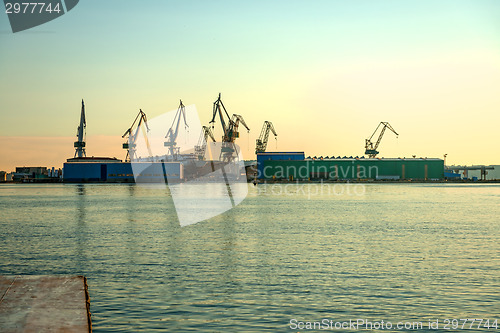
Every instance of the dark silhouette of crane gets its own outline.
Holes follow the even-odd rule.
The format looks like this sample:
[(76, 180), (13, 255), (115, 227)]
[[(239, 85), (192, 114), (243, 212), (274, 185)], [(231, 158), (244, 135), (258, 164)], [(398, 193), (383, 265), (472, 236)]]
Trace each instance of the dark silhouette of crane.
[(177, 147), (177, 143), (176, 140), (179, 132), (179, 128), (180, 122), (182, 117), (184, 121), (185, 128), (189, 127), (186, 120), (185, 106), (183, 104), (181, 99), (180, 104), (177, 111), (172, 124), (167, 133), (165, 137), (167, 139), (164, 143), (164, 147), (168, 147), (168, 154), (172, 160), (177, 160), (178, 155), (180, 151), (180, 147)]
[[(242, 116), (237, 114), (234, 114), (230, 117), (221, 99), (221, 94), (219, 93), (218, 99), (214, 102), (213, 107), (213, 117), (210, 123), (212, 124), (212, 128), (214, 128), (215, 119), (218, 114), (219, 116), (223, 132), (222, 141), (221, 154), (223, 157), (223, 161), (229, 161), (233, 158), (232, 154), (237, 150), (234, 143), (236, 138), (240, 137), (239, 136), (238, 128), (240, 123), (249, 131), (251, 130), (246, 124)], [(224, 118), (224, 114), (227, 118), (227, 123)]]
[(75, 149), (75, 153), (74, 157), (80, 157), (78, 158), (85, 157), (86, 155), (85, 147), (86, 143), (85, 144), (86, 131), (85, 107), (83, 99), (82, 98), (81, 116), (80, 120), (80, 124), (77, 129), (77, 135), (78, 141), (75, 141), (74, 144)]
[[(214, 103), (213, 108), (213, 117), (210, 122), (213, 129), (214, 125), (216, 116), (219, 115), (223, 132), (222, 142), (234, 143), (235, 139), (239, 137), (238, 127), (240, 122), (249, 132), (250, 130), (246, 124), (241, 115), (234, 114), (230, 117), (221, 99), (221, 93), (218, 98)], [(224, 113), (227, 117), (227, 124), (224, 118)]]
[[(139, 131), (142, 123), (144, 123), (148, 132), (149, 132), (149, 128), (147, 124), (147, 117), (145, 113), (144, 113), (141, 108), (134, 121), (131, 126), (122, 136), (124, 139), (127, 135), (127, 142), (123, 144), (123, 149), (127, 149), (127, 153), (125, 161), (129, 161), (133, 160), (137, 158), (136, 153), (136, 142)], [(145, 134), (145, 139), (148, 151), (150, 156), (152, 156), (151, 148), (150, 147), (149, 142)], [(135, 124), (138, 120), (137, 127), (134, 134), (132, 133)]]
[[(365, 139), (365, 154), (369, 156), (369, 158), (375, 158), (379, 151), (377, 151), (378, 147), (387, 128), (389, 129), (398, 136), (399, 135), (392, 127), (388, 122), (380, 122), (376, 129), (373, 133), (369, 139)], [(375, 144), (371, 141), (372, 139), (379, 129), (380, 128), (381, 128), (381, 130), (377, 140)]]
[(271, 131), (274, 135), (276, 139), (277, 135), (277, 134), (272, 123), (269, 121), (265, 121), (259, 137), (256, 141), (256, 145), (255, 152), (256, 154), (260, 152), (265, 152), (267, 147), (269, 135)]

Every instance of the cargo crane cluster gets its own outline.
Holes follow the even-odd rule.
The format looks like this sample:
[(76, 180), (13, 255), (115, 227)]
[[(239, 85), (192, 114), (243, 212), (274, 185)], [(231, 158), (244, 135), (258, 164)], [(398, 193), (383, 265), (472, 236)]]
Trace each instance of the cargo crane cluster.
[[(229, 113), (224, 104), (219, 93), (213, 105), (210, 121), (206, 124), (196, 124), (201, 131), (198, 142), (191, 140), (182, 140), (183, 128), (188, 131), (193, 129), (190, 122), (191, 114), (181, 100), (178, 109), (168, 113), (168, 123), (163, 123), (164, 116), (148, 123), (147, 114), (140, 109), (132, 124), (121, 137), (128, 139), (122, 146), (128, 151), (125, 161), (109, 157), (86, 157), (86, 106), (82, 99), (77, 138), (74, 143), (74, 157), (68, 159), (63, 168), (63, 182), (149, 182), (172, 183), (189, 181), (202, 182), (225, 182), (228, 195), (234, 189), (229, 182), (245, 179), (252, 182), (256, 185), (261, 182), (288, 181), (363, 181), (367, 180), (382, 181), (428, 181), (460, 179), (458, 172), (451, 172), (444, 159), (423, 157), (417, 158), (415, 154), (410, 160), (405, 157), (391, 158), (378, 158), (380, 146), (385, 134), (389, 131), (399, 135), (389, 122), (380, 122), (365, 142), (364, 156), (312, 157), (306, 158), (303, 151), (280, 151), (266, 152), (272, 134), (277, 141), (277, 132), (273, 123), (268, 120), (264, 121), (262, 128), (255, 142), (256, 161), (253, 159), (242, 161), (240, 149), (236, 144), (242, 128), (251, 131), (241, 113)], [(214, 130), (216, 121), (222, 130), (221, 136)], [(482, 177), (485, 178), (487, 166), (481, 166)], [(322, 172), (323, 167), (334, 172)], [(157, 149), (154, 157), (151, 148)], [(465, 166), (465, 171), (474, 169)], [(232, 200), (234, 206), (238, 201)]]
[[(191, 159), (204, 160), (209, 138), (212, 142), (216, 142), (213, 130), (218, 118), (222, 129), (220, 160), (227, 162), (235, 158), (236, 147), (235, 140), (240, 137), (239, 128), (241, 124), (249, 133), (250, 129), (241, 114), (229, 114), (223, 102), (220, 93), (213, 104), (212, 117), (209, 123), (212, 126), (202, 126), (202, 130), (197, 144), (194, 148), (194, 154), (187, 154), (185, 159)], [(149, 128), (146, 113), (140, 109), (132, 124), (121, 137), (127, 137), (127, 142), (123, 143), (123, 149), (127, 150), (125, 161), (137, 160), (137, 140), (141, 126), (145, 125), (144, 139), (150, 157), (152, 157), (151, 149), (148, 137)], [(165, 136), (164, 145), (167, 149), (165, 156), (165, 161), (178, 161), (180, 154), (180, 149), (177, 145), (177, 140), (182, 121), (185, 129), (189, 128), (187, 120), (185, 107), (181, 99), (172, 123)], [(365, 140), (365, 154), (370, 158), (377, 158), (379, 146), (387, 129), (399, 136), (395, 129), (387, 122), (380, 122), (370, 137)], [(80, 123), (77, 129), (77, 139), (74, 143), (75, 153), (73, 158), (81, 158), (86, 157), (86, 128), (85, 105), (82, 98)], [(266, 120), (256, 141), (255, 154), (266, 152), (270, 134), (277, 140), (277, 133), (272, 122)]]
[[(158, 156), (153, 157), (149, 139), (149, 134), (150, 130), (146, 113), (140, 109), (132, 124), (121, 137), (128, 140), (122, 144), (122, 148), (127, 151), (125, 159), (126, 162), (144, 160), (139, 156), (138, 147), (138, 140), (140, 135), (141, 127), (143, 128), (144, 142), (148, 152), (148, 157), (144, 157), (148, 161), (179, 161), (196, 160), (200, 161), (205, 160), (205, 155), (209, 141), (213, 142), (217, 142), (214, 132), (215, 124), (218, 120), (222, 129), (222, 133), (219, 160), (223, 162), (229, 162), (237, 158), (238, 154), (236, 147), (235, 142), (240, 136), (239, 127), (243, 126), (249, 133), (250, 129), (241, 114), (229, 114), (221, 98), (220, 92), (218, 97), (213, 104), (212, 117), (209, 126), (202, 126), (201, 133), (197, 144), (194, 148), (194, 153), (183, 155), (181, 156), (180, 148), (177, 142), (182, 124), (185, 130), (189, 129), (186, 112), (186, 108), (181, 99), (171, 125), (164, 137), (163, 145), (166, 149), (166, 153), (158, 158)], [(86, 156), (85, 145), (86, 130), (85, 107), (84, 101), (82, 100), (80, 123), (77, 130), (77, 141), (74, 142), (75, 152), (75, 157), (81, 158)], [(255, 154), (265, 152), (268, 144), (270, 133), (272, 133), (276, 140), (277, 134), (273, 124), (269, 121), (265, 121), (259, 137), (256, 141)]]
[[(165, 156), (165, 161), (175, 161), (189, 159), (193, 159), (204, 160), (209, 138), (214, 142), (216, 141), (213, 131), (217, 116), (220, 121), (223, 134), (221, 140), (221, 153), (222, 161), (228, 162), (232, 160), (236, 151), (235, 141), (239, 136), (239, 126), (242, 125), (250, 132), (250, 129), (241, 115), (237, 114), (229, 115), (221, 99), (221, 93), (213, 104), (213, 110), (212, 119), (210, 122), (211, 126), (203, 126), (198, 143), (194, 148), (194, 154), (188, 154), (180, 159), (180, 148), (177, 144), (177, 140), (182, 122), (185, 129), (189, 128), (186, 116), (185, 106), (181, 100), (173, 121), (165, 136), (164, 145), (167, 149)], [(147, 133), (149, 130), (146, 114), (141, 109), (132, 124), (122, 136), (122, 138), (127, 137), (127, 142), (123, 143), (123, 149), (127, 149), (126, 161), (137, 159), (137, 145), (136, 143), (141, 125), (145, 126), (147, 131), (144, 135), (146, 144), (150, 157), (152, 157), (151, 148), (148, 139)], [(80, 128), (85, 128), (80, 124), (79, 131), (79, 141), (75, 143), (75, 147), (83, 145), (80, 141)], [(76, 153), (81, 154), (78, 148)], [(81, 123), (84, 122), (84, 114)], [(82, 154), (85, 154), (84, 149)], [(273, 127), (272, 131), (275, 132)]]
[[(396, 136), (400, 136), (399, 135), (388, 122), (380, 122), (379, 124), (369, 139), (365, 139), (365, 154), (370, 158), (375, 158), (379, 152), (377, 150), (379, 146), (384, 134), (386, 130), (387, 129), (391, 130)], [(379, 129), (380, 128), (381, 130), (376, 142), (374, 144), (372, 141), (373, 138)]]
[[(444, 161), (436, 158), (417, 158), (414, 154), (411, 163), (405, 157), (391, 158), (378, 158), (380, 146), (385, 134), (389, 131), (399, 135), (389, 122), (380, 122), (365, 142), (364, 156), (313, 157), (311, 162), (311, 158), (306, 158), (303, 151), (294, 151), (266, 152), (272, 134), (277, 141), (277, 132), (273, 123), (268, 120), (264, 121), (260, 134), (255, 141), (256, 160), (241, 161), (240, 149), (236, 144), (242, 128), (251, 131), (242, 114), (229, 112), (223, 102), (219, 93), (213, 105), (210, 121), (203, 126), (196, 124), (201, 131), (198, 142), (186, 139), (181, 141), (183, 130), (192, 130), (189, 113), (181, 100), (177, 109), (169, 113), (169, 124), (162, 123), (160, 117), (157, 123), (148, 122), (146, 114), (140, 109), (132, 124), (125, 132), (122, 137), (128, 140), (122, 147), (127, 150), (126, 162), (108, 157), (86, 157), (86, 107), (82, 99), (77, 138), (74, 143), (75, 157), (69, 159), (65, 164), (64, 181), (92, 181), (137, 182), (138, 176), (144, 182), (171, 181), (201, 180), (205, 175), (210, 182), (220, 180), (226, 181), (245, 177), (256, 184), (261, 181), (274, 180), (300, 180), (309, 181), (324, 180), (333, 181), (366, 180), (434, 180), (443, 178)], [(335, 168), (337, 175), (317, 171), (322, 166)], [(156, 148), (159, 155), (152, 156), (151, 148)], [(215, 131), (216, 123), (223, 130), (219, 137), (220, 129)], [(273, 168), (266, 175), (266, 164)], [(100, 168), (88, 163), (101, 163)], [(302, 174), (289, 166), (303, 170)], [(370, 173), (374, 166), (377, 173)], [(158, 136), (153, 136), (157, 130), (159, 124)], [(339, 173), (339, 168), (346, 168)], [(278, 168), (285, 173), (277, 172)], [(353, 170), (349, 174), (346, 170)]]

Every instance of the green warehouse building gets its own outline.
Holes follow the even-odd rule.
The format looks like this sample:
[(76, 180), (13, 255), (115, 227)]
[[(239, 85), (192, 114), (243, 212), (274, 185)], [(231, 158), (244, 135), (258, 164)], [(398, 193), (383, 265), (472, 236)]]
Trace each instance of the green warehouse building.
[(442, 180), (444, 177), (444, 160), (436, 158), (326, 158), (314, 159), (308, 158), (298, 159), (295, 151), (289, 158), (285, 152), (275, 153), (259, 153), (257, 157), (258, 165), (258, 178), (266, 180)]

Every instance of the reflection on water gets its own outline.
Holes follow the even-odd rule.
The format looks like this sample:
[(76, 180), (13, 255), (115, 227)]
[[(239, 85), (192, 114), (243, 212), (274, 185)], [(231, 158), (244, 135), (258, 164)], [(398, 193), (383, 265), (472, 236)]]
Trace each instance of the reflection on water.
[(500, 213), (500, 185), (367, 185), (361, 195), (330, 195), (315, 188), (313, 196), (296, 187), (276, 189), (249, 186), (249, 197), (240, 205), (208, 221), (181, 228), (168, 187), (147, 187), (132, 185), (30, 185), (0, 185), (0, 205), (2, 212), (0, 223), (0, 274), (82, 274), (88, 276), (94, 332), (149, 331), (288, 331), (290, 319), (307, 320), (331, 319), (338, 321), (361, 318), (375, 320), (424, 320), (440, 318), (497, 318), (500, 311), (500, 247), (498, 241), (498, 217)]
[(83, 267), (87, 267), (88, 259), (86, 253), (86, 249), (88, 242), (88, 234), (85, 209), (86, 211), (86, 205), (87, 205), (85, 196), (86, 192), (85, 186), (79, 184), (75, 186), (75, 199), (77, 204), (76, 215), (76, 226), (74, 236), (76, 240), (76, 244), (75, 248), (76, 252), (75, 257), (78, 262), (78, 266)]

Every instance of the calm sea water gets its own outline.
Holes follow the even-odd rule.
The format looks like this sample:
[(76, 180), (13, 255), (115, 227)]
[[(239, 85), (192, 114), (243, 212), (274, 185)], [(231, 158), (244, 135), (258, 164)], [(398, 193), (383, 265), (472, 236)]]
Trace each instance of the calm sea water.
[(500, 319), (500, 185), (475, 185), (429, 184), (339, 185), (335, 188), (318, 185), (272, 185), (249, 186), (249, 196), (236, 208), (207, 221), (181, 228), (178, 223), (169, 191), (164, 188), (152, 189), (134, 185), (26, 185), (0, 185), (0, 274), (65, 274), (84, 275), (88, 278), (94, 332), (198, 331), (203, 332), (292, 332), (290, 321), (352, 320), (361, 319), (396, 322), (471, 318)]

